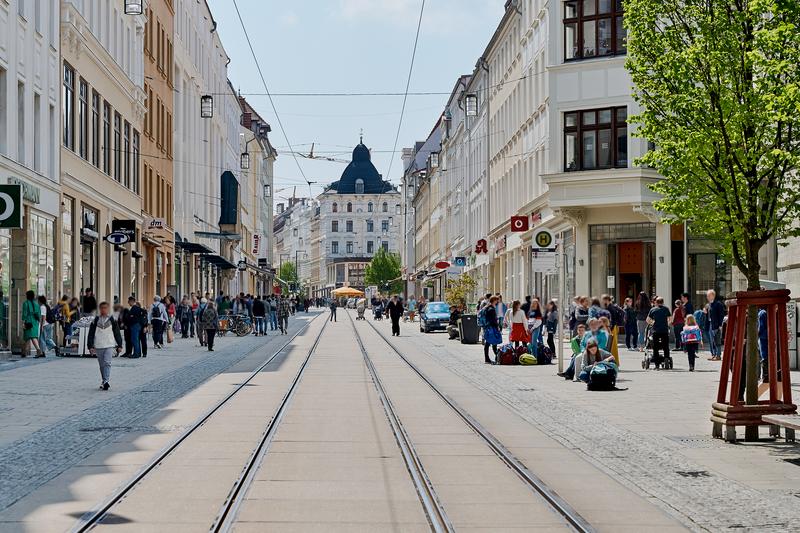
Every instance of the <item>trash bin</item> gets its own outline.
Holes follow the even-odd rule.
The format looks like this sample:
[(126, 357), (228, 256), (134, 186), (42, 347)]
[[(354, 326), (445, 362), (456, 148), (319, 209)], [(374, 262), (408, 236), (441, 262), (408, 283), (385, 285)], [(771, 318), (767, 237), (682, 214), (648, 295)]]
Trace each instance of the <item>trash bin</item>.
[(463, 314), (458, 322), (461, 344), (477, 344), (479, 341), (479, 329), (477, 321), (477, 315), (471, 314)]

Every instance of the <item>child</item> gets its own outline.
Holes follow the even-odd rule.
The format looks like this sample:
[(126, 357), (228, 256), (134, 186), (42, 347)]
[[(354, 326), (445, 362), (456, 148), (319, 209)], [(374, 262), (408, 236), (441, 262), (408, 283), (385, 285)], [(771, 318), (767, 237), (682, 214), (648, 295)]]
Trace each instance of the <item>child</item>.
[(693, 315), (687, 315), (685, 319), (685, 324), (681, 333), (681, 340), (685, 350), (687, 352), (690, 372), (694, 372), (695, 361), (698, 348), (702, 346), (702, 332)]
[(575, 370), (576, 360), (582, 355), (581, 347), (581, 343), (586, 333), (586, 324), (579, 323), (576, 328), (576, 336), (572, 338), (570, 344), (573, 354), (569, 365), (566, 370), (558, 375), (568, 380), (573, 380), (575, 375)]

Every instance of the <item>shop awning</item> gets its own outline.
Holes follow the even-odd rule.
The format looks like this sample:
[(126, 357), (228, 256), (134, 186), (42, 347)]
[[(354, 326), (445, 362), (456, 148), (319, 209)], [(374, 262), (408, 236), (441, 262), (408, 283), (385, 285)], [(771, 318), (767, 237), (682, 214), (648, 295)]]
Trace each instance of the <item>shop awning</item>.
[(237, 266), (223, 257), (219, 255), (213, 254), (206, 254), (201, 256), (202, 260), (222, 270), (228, 270), (237, 268)]
[(182, 250), (191, 254), (210, 254), (214, 251), (202, 244), (185, 241), (176, 241), (175, 246)]

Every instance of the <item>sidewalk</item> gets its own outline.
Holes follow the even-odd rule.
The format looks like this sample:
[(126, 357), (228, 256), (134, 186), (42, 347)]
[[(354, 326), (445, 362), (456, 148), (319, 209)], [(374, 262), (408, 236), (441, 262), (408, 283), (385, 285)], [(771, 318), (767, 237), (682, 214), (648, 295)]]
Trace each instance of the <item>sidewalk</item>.
[(147, 358), (136, 359), (116, 358), (112, 361), (111, 391), (99, 391), (99, 369), (95, 358), (52, 358), (24, 364), (0, 372), (0, 506), (1, 511), (125, 433), (140, 432), (169, 432), (181, 429), (173, 427), (144, 427), (143, 422), (148, 416), (185, 395), (212, 377), (232, 367), (252, 354), (258, 356), (281, 344), (317, 314), (298, 314), (290, 320), (290, 335), (251, 336), (240, 338), (229, 335), (217, 340), (214, 353), (201, 348), (196, 339), (179, 339), (160, 350), (149, 348)]
[[(557, 365), (525, 367), (484, 365), (481, 346), (448, 341), (446, 334), (421, 334), (417, 324), (402, 323), (401, 338), (393, 340), (398, 347), (420, 351), (486, 392), (523, 418), (569, 447), (590, 458), (611, 476), (657, 502), (660, 506), (694, 529), (715, 531), (731, 528), (764, 531), (788, 531), (794, 529), (800, 518), (800, 447), (780, 440), (731, 445), (711, 438), (710, 410), (716, 395), (720, 363), (708, 361), (705, 354), (697, 361), (695, 373), (688, 373), (688, 361), (682, 351), (673, 353), (675, 369), (669, 372), (641, 369), (641, 353), (620, 349), (622, 366), (617, 385), (622, 390), (611, 392), (587, 392), (585, 384), (569, 382), (556, 376)], [(800, 397), (800, 372), (792, 372), (794, 402)]]

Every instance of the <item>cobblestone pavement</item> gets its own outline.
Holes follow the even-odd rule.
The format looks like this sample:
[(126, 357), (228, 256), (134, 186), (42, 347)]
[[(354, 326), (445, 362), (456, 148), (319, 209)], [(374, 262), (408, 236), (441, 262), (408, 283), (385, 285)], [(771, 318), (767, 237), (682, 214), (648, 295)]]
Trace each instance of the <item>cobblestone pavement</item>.
[[(287, 340), (288, 336), (270, 335), (265, 338), (252, 336), (241, 338), (227, 336), (217, 341), (213, 354), (200, 348), (195, 339), (178, 339), (163, 350), (149, 349), (147, 359), (114, 359), (112, 365), (112, 389), (107, 392), (98, 390), (99, 374), (96, 360), (92, 358), (68, 358), (47, 360), (45, 364), (24, 364), (0, 373), (0, 452), (0, 512), (125, 433), (167, 431), (181, 428), (144, 426), (142, 421), (157, 410), (190, 392), (211, 377), (232, 367), (252, 353), (262, 350), (268, 354)], [(313, 313), (290, 320), (290, 336), (317, 315)]]
[[(646, 495), (691, 528), (698, 531), (719, 531), (725, 529), (748, 531), (796, 531), (800, 516), (800, 447), (779, 441), (730, 445), (711, 438), (710, 405), (716, 394), (719, 366), (702, 358), (693, 374), (687, 371), (688, 365), (680, 351), (674, 356), (676, 371), (641, 370), (641, 354), (622, 350), (622, 369), (617, 386), (623, 390), (612, 392), (590, 392), (583, 384), (567, 382), (555, 375), (557, 367), (492, 366), (483, 364), (482, 347), (463, 345), (440, 334), (421, 334), (417, 325), (403, 324), (401, 337), (392, 340), (403, 351), (425, 354), (476, 386), (567, 447), (577, 449), (614, 478)], [(800, 373), (793, 372), (794, 384), (800, 383)], [(388, 334), (388, 324), (376, 324), (383, 330)], [(794, 385), (795, 396), (800, 398), (800, 387)]]

